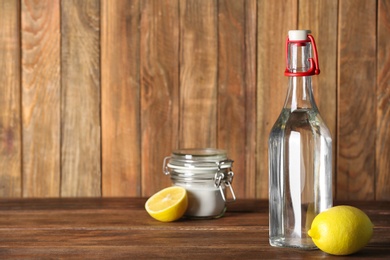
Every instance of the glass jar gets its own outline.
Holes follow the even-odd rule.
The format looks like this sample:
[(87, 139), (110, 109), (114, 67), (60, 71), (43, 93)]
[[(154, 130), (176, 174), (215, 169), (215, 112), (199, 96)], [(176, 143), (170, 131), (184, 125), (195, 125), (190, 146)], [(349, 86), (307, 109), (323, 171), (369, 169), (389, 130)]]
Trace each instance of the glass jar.
[[(234, 161), (229, 159), (225, 150), (209, 148), (201, 149), (182, 149), (173, 151), (171, 156), (164, 158), (163, 171), (166, 175), (170, 175), (173, 185), (182, 187), (187, 190), (188, 200), (188, 207), (185, 216), (191, 218), (218, 218), (224, 215), (226, 208), (226, 203), (231, 202), (236, 200), (235, 194), (231, 185), (234, 174), (231, 168)], [(226, 195), (227, 187), (230, 191), (232, 199), (228, 200)]]

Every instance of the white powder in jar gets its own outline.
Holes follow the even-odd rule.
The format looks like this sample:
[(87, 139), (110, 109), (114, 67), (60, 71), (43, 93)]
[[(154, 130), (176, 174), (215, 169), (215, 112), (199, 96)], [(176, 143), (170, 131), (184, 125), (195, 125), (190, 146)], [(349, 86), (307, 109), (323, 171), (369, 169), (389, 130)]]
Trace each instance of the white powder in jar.
[(222, 215), (225, 211), (226, 207), (225, 202), (222, 197), (220, 189), (216, 187), (212, 187), (204, 185), (185, 185), (175, 184), (183, 187), (187, 190), (188, 200), (188, 207), (185, 215), (189, 217), (197, 217), (201, 218), (208, 217), (217, 217)]

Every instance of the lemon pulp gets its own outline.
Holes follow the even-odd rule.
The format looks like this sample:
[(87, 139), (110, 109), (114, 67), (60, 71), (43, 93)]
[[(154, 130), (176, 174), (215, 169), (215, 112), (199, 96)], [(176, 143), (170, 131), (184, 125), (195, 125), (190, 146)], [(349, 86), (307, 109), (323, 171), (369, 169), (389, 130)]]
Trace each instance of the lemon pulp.
[(312, 223), (311, 228), (308, 232), (308, 234), (318, 248), (327, 253), (335, 255), (347, 255), (352, 254), (360, 250), (368, 243), (372, 236), (373, 232), (373, 224), (367, 215), (359, 209), (351, 206), (343, 206), (334, 207), (322, 212), (315, 217)]
[(145, 204), (145, 208), (149, 215), (155, 219), (164, 222), (169, 222), (174, 221), (182, 217), (187, 209), (188, 204), (187, 191), (182, 187), (174, 186), (163, 189), (150, 197)]

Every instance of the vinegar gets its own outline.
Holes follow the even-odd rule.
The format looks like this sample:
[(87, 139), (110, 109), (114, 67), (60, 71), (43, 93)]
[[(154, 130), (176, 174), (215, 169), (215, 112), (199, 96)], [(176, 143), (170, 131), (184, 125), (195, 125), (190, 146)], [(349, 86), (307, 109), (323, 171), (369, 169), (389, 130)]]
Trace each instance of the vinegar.
[(325, 125), (316, 109), (298, 108), (294, 110), (284, 108), (270, 134), (269, 143), (269, 158), (270, 178), (269, 182), (270, 218), (270, 245), (277, 246), (297, 247), (309, 249), (316, 248), (307, 232), (310, 228), (313, 218), (322, 211), (332, 206), (332, 174), (332, 153), (332, 140), (328, 129)]

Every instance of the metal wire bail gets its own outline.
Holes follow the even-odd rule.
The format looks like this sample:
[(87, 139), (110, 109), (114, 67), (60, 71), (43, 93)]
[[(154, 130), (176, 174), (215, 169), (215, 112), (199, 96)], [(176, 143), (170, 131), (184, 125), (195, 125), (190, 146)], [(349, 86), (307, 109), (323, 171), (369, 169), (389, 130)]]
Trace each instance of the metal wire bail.
[[(228, 170), (226, 177), (225, 175), (221, 170), (221, 166), (225, 165), (226, 163), (230, 163), (230, 166), (233, 161), (229, 159), (225, 160), (218, 163), (218, 171), (215, 176), (215, 186), (219, 188), (222, 197), (225, 202), (228, 203), (236, 201), (236, 197), (233, 188), (231, 184), (234, 176), (234, 172), (229, 167), (229, 172)], [(230, 192), (231, 192), (232, 198), (231, 200), (227, 200), (223, 190), (222, 184), (224, 184), (224, 186), (229, 188)]]
[(167, 159), (168, 161), (171, 157), (169, 156), (167, 157), (165, 157), (163, 163), (163, 168), (162, 170), (165, 175), (169, 175), (170, 173), (169, 169), (167, 165)]

